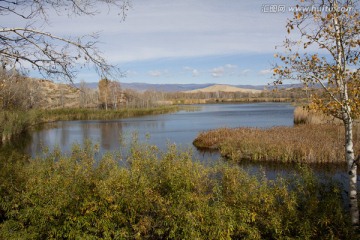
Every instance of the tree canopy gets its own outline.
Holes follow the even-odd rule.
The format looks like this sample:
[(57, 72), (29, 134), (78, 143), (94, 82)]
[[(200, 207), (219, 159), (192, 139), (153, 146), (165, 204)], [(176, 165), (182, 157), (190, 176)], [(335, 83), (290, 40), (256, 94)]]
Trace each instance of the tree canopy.
[[(314, 86), (323, 88), (326, 91), (324, 96), (313, 95), (313, 101), (311, 107), (320, 110), (337, 118), (343, 119), (342, 110), (348, 103), (353, 117), (358, 117), (360, 110), (360, 71), (359, 67), (360, 45), (360, 22), (359, 5), (358, 1), (337, 1), (329, 0), (323, 1), (313, 0), (303, 1), (301, 8), (298, 4), (298, 9), (304, 9), (304, 11), (294, 12), (293, 18), (289, 20), (286, 26), (289, 34), (296, 31), (301, 35), (301, 39), (295, 39), (287, 38), (284, 43), (286, 54), (275, 54), (284, 63), (275, 67), (274, 72), (277, 78), (275, 83), (280, 85), (283, 81), (290, 80), (299, 80), (308, 86)], [(347, 97), (344, 96), (345, 92), (347, 92)]]

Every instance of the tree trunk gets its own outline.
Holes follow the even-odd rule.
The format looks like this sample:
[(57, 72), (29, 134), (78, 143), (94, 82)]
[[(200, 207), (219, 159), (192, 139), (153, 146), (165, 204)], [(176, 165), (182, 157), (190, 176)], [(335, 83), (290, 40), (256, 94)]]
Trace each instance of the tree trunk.
[[(357, 197), (357, 164), (355, 160), (353, 145), (353, 120), (351, 114), (351, 108), (348, 103), (349, 101), (348, 89), (347, 80), (343, 78), (346, 70), (346, 56), (344, 48), (344, 40), (341, 26), (345, 23), (342, 23), (337, 10), (333, 13), (333, 20), (335, 32), (335, 38), (337, 53), (337, 63), (336, 84), (340, 91), (340, 102), (345, 105), (341, 106), (342, 115), (342, 119), (344, 124), (345, 130), (345, 152), (346, 160), (348, 165), (349, 185), (350, 215), (352, 224), (357, 231), (359, 228), (359, 213)], [(336, 10), (339, 6), (338, 1), (334, 0), (332, 3), (330, 0), (330, 7), (334, 7)]]
[(355, 162), (355, 158), (353, 146), (353, 121), (351, 117), (347, 117), (349, 118), (344, 121), (345, 129), (345, 139), (346, 143), (345, 144), (346, 158), (348, 166), (349, 184), (349, 194), (350, 206), (349, 204), (350, 209), (351, 221), (354, 227), (358, 229), (359, 227), (359, 213), (357, 195), (357, 163)]

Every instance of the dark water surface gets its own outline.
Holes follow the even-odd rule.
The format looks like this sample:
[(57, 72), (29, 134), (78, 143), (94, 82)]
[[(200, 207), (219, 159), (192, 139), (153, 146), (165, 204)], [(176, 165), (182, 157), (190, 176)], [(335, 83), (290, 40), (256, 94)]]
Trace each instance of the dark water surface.
[(192, 142), (200, 132), (221, 127), (256, 127), (265, 128), (275, 126), (293, 126), (293, 113), (294, 107), (286, 103), (253, 103), (251, 104), (223, 104), (199, 105), (199, 111), (182, 111), (175, 113), (113, 120), (61, 121), (54, 123), (45, 124), (44, 128), (32, 134), (30, 143), (27, 147), (27, 152), (34, 156), (38, 155), (45, 146), (52, 150), (57, 145), (63, 152), (70, 152), (71, 146), (75, 143), (83, 144), (86, 139), (90, 139), (94, 143), (99, 144), (100, 152), (112, 151), (116, 151), (120, 149), (121, 143), (128, 143), (132, 141), (133, 134), (137, 134), (140, 142), (147, 142), (152, 145), (157, 145), (160, 149), (165, 150), (168, 144), (176, 144), (180, 149), (185, 148), (191, 148), (194, 152), (194, 156), (201, 159), (208, 158), (214, 159), (220, 156), (216, 153), (205, 153), (197, 151), (192, 145)]

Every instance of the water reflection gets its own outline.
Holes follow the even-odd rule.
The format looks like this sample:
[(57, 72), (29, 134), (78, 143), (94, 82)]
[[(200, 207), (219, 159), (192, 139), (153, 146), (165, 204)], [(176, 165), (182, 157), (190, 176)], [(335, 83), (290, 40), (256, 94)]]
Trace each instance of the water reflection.
[[(157, 145), (159, 149), (166, 151), (168, 144), (175, 144), (180, 149), (189, 149), (193, 151), (195, 159), (211, 164), (220, 158), (218, 151), (201, 151), (192, 146), (192, 142), (199, 132), (215, 128), (226, 127), (232, 128), (237, 127), (256, 127), (265, 128), (275, 126), (293, 126), (293, 106), (285, 103), (257, 103), (255, 104), (224, 104), (202, 105), (199, 111), (181, 111), (176, 113), (106, 121), (62, 121), (54, 123), (45, 124), (41, 130), (32, 133), (27, 142), (26, 151), (34, 157), (40, 154), (44, 146), (48, 147), (50, 150), (57, 146), (61, 149), (63, 153), (69, 153), (74, 143), (82, 144), (89, 139), (95, 144), (99, 144), (99, 157), (105, 152), (121, 152), (125, 157), (128, 151), (128, 147), (132, 141), (134, 132), (138, 137), (140, 143), (146, 142), (152, 145)], [(241, 166), (251, 173), (259, 173), (259, 171), (264, 171), (268, 179), (274, 179), (277, 175), (286, 176), (292, 176), (296, 171), (294, 166), (290, 164), (286, 165), (257, 163), (248, 163), (244, 162)], [(343, 183), (347, 182), (346, 168), (336, 166), (335, 169), (326, 170), (322, 164), (319, 169), (315, 169), (316, 174), (322, 178), (330, 175), (335, 179)], [(325, 173), (324, 177), (320, 175)]]
[[(218, 159), (219, 153), (203, 152), (199, 151), (192, 146), (192, 142), (199, 132), (221, 127), (240, 127), (244, 126), (253, 127), (290, 126), (293, 124), (293, 108), (290, 104), (278, 103), (257, 103), (255, 104), (223, 104), (201, 105), (198, 111), (181, 111), (176, 113), (105, 121), (63, 121), (47, 124), (40, 130), (33, 133), (31, 142), (27, 147), (27, 151), (33, 156), (40, 154), (44, 146), (48, 147), (50, 150), (57, 146), (65, 153), (70, 152), (73, 143), (83, 144), (85, 140), (89, 139), (94, 143), (100, 144), (100, 153), (108, 151), (118, 151), (124, 143), (129, 144), (132, 140), (132, 133), (138, 133), (140, 143), (146, 141), (150, 144), (157, 145), (160, 149), (165, 150), (168, 144), (175, 144), (181, 149), (186, 148), (190, 148), (194, 151), (195, 158), (203, 159), (207, 158)], [(150, 139), (146, 138), (150, 135)]]

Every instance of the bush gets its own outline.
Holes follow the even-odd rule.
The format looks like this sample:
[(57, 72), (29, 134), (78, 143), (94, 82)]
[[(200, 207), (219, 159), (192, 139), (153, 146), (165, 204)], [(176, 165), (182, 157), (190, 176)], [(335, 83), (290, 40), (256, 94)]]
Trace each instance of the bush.
[[(95, 151), (90, 142), (83, 147), (75, 146), (69, 156), (61, 155), (59, 150), (55, 150), (44, 158), (34, 159), (27, 163), (20, 160), (12, 162), (1, 176), (0, 221), (0, 239), (170, 239), (351, 239), (352, 235), (342, 204), (340, 187), (333, 183), (320, 183), (306, 168), (290, 179), (279, 178), (275, 181), (268, 180), (261, 176), (251, 176), (238, 166), (224, 163), (213, 166), (205, 166), (193, 161), (190, 152), (179, 152), (172, 146), (165, 152), (160, 152), (155, 146), (140, 146), (135, 144), (132, 148), (130, 157), (126, 160), (118, 159), (111, 155), (106, 155), (99, 161), (94, 160)], [(126, 161), (126, 167), (121, 167), (120, 161)], [(20, 155), (12, 157), (20, 159)]]

